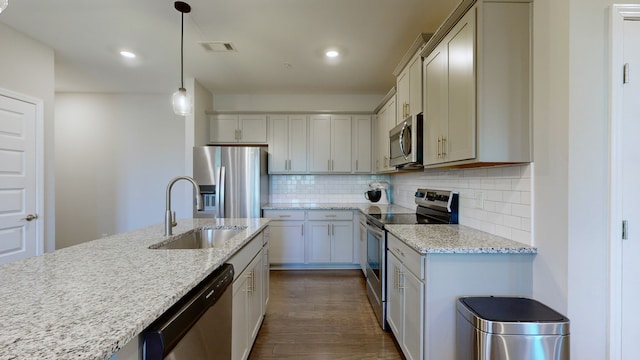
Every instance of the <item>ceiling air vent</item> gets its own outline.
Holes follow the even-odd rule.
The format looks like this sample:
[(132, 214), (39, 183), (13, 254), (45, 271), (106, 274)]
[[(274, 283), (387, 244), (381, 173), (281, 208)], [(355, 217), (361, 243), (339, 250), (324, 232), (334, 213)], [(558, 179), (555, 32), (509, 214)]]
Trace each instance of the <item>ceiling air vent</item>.
[(234, 43), (222, 41), (209, 41), (207, 42), (200, 42), (200, 45), (206, 50), (212, 52), (237, 52), (237, 50), (233, 44)]

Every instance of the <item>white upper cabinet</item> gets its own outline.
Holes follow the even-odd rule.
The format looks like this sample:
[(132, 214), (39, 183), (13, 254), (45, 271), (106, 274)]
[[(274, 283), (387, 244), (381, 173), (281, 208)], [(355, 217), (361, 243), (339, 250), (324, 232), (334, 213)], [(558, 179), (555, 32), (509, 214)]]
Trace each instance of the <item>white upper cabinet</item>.
[(210, 123), (209, 144), (228, 144), (232, 143), (251, 144), (267, 144), (267, 116), (259, 114), (217, 114), (210, 116)]
[(425, 167), (449, 166), (465, 166), (531, 162), (531, 3), (524, 1), (509, 1), (495, 2), (483, 0), (474, 1), (464, 0), (428, 42), (422, 54), (425, 58), (423, 66), (424, 123), (423, 152)]
[(380, 173), (394, 171), (395, 167), (391, 166), (389, 160), (389, 132), (396, 124), (396, 93), (386, 95), (387, 101), (379, 108), (375, 120), (374, 133), (375, 143), (374, 148), (375, 159), (374, 164), (376, 173)]
[(423, 110), (423, 88), (422, 84), (423, 80), (422, 71), (422, 57), (421, 52), (428, 39), (431, 37), (431, 34), (421, 33), (414, 42), (394, 71), (394, 75), (396, 75), (396, 86), (397, 90), (396, 99), (397, 108), (396, 119), (397, 124), (403, 122), (407, 117), (421, 113)]
[(309, 152), (310, 172), (315, 173), (351, 173), (351, 117), (339, 115), (316, 115), (310, 118)]
[(269, 115), (269, 173), (274, 174), (298, 174), (307, 172), (307, 116), (303, 115)]
[(371, 116), (367, 115), (361, 116), (353, 116), (352, 119), (353, 134), (352, 141), (352, 169), (354, 173), (372, 173), (372, 131)]

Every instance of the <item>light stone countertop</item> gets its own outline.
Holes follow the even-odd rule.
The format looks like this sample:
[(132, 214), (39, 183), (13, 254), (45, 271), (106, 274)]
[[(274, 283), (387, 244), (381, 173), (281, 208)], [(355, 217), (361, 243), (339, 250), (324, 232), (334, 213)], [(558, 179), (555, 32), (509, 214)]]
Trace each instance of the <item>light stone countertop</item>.
[(533, 254), (537, 253), (537, 248), (533, 247), (511, 240), (461, 225), (385, 225), (386, 230), (411, 247), (421, 254), (471, 253), (508, 253)]
[(163, 235), (165, 227), (161, 224), (88, 242), (42, 255), (0, 266), (0, 359), (107, 359), (140, 333), (157, 318), (267, 226), (269, 219), (179, 219), (173, 234), (179, 234), (195, 228), (206, 226), (247, 226), (246, 230), (228, 240), (223, 248), (188, 250), (168, 250), (148, 249), (148, 246), (168, 240)]

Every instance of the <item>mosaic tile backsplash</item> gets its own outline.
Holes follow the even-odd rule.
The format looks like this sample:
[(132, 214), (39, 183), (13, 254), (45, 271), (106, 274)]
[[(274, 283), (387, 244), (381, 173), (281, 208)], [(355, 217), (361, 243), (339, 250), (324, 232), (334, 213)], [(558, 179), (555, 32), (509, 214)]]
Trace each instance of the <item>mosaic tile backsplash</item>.
[(458, 191), (460, 195), (460, 224), (529, 245), (532, 243), (531, 228), (532, 209), (531, 198), (533, 164), (515, 165), (468, 169), (429, 170), (422, 172), (388, 175), (271, 175), (271, 203), (339, 203), (366, 202), (363, 195), (371, 181), (385, 181), (390, 182), (391, 202), (409, 208), (415, 208), (413, 198), (416, 188), (423, 187)]

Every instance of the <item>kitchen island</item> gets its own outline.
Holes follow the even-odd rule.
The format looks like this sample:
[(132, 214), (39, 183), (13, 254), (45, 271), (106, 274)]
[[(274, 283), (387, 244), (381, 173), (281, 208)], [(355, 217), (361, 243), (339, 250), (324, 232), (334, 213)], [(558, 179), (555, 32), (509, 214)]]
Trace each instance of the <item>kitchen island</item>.
[(0, 359), (107, 359), (136, 337), (150, 324), (183, 296), (267, 227), (269, 219), (179, 219), (173, 233), (177, 235), (198, 227), (217, 226), (238, 226), (247, 228), (218, 248), (191, 250), (169, 250), (149, 249), (149, 246), (167, 241), (161, 224), (88, 242), (32, 258), (0, 266), (0, 325)]

